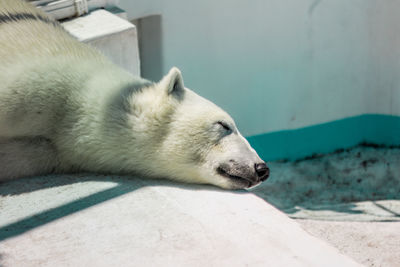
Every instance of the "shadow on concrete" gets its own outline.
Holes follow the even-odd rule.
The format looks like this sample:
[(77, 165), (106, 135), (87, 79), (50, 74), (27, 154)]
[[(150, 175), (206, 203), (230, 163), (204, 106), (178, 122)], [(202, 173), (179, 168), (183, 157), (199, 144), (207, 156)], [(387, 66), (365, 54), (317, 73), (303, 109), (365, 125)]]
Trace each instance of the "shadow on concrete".
[[(211, 186), (176, 183), (168, 180), (146, 179), (141, 179), (133, 177), (98, 175), (92, 174), (78, 174), (74, 175), (55, 175), (39, 177), (25, 178), (7, 182), (0, 184), (0, 197), (15, 196), (49, 188), (63, 186), (71, 184), (93, 181), (100, 182), (112, 182), (116, 184), (114, 187), (101, 191), (65, 204), (54, 208), (52, 208), (6, 225), (0, 226), (0, 241), (22, 234), (28, 231), (61, 218), (83, 210), (93, 206), (139, 189), (143, 187), (154, 186), (159, 186), (178, 187), (185, 190), (197, 191), (202, 190), (222, 191), (224, 190)], [(235, 191), (240, 194), (249, 193), (244, 190)]]
[(161, 15), (151, 15), (132, 21), (136, 25), (138, 34), (139, 48), (140, 61), (141, 69), (141, 76), (146, 79), (153, 81), (159, 81), (163, 76), (163, 51), (162, 46), (163, 42), (162, 29), (162, 19)]
[[(122, 195), (136, 190), (142, 186), (137, 183), (129, 183), (127, 184), (119, 184), (114, 187), (79, 199), (55, 208), (50, 209), (10, 224), (0, 227), (0, 241), (9, 238), (19, 235), (32, 229), (63, 217)], [(0, 184), (0, 195), (4, 196), (11, 195), (17, 195), (27, 193), (52, 187), (61, 186), (74, 183), (97, 180), (98, 181), (104, 181), (117, 180), (115, 179), (110, 179), (105, 176), (89, 176), (73, 175), (69, 176), (63, 175), (58, 176), (40, 177), (25, 178)]]
[[(22, 194), (44, 189), (78, 183), (89, 182), (95, 181), (96, 182), (112, 182), (117, 183), (126, 187), (130, 187), (132, 191), (144, 186), (171, 186), (189, 190), (202, 190), (223, 191), (223, 190), (211, 185), (201, 185), (181, 183), (176, 182), (162, 178), (158, 179), (140, 178), (131, 176), (108, 175), (85, 173), (81, 173), (77, 174), (70, 174), (50, 175), (33, 177), (23, 178), (5, 182), (0, 182), (0, 196), (10, 196)], [(237, 190), (236, 193), (249, 193), (245, 190)]]
[(4, 267), (5, 265), (3, 261), (4, 261), (4, 257), (2, 253), (0, 253), (0, 267)]
[(80, 199), (56, 208), (51, 209), (24, 219), (17, 222), (6, 225), (0, 228), (0, 241), (23, 233), (37, 227), (53, 221), (60, 218), (82, 210), (100, 203), (127, 193), (133, 191), (134, 189), (121, 186), (116, 186), (116, 187), (106, 190), (100, 192)]

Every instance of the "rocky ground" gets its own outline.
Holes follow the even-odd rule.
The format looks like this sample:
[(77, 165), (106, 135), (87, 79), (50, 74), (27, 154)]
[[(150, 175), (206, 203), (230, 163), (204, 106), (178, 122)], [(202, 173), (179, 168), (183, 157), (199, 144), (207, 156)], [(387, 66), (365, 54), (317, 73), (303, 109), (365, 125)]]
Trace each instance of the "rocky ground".
[(267, 182), (252, 190), (256, 194), (277, 207), (299, 222), (303, 228), (311, 234), (327, 241), (343, 252), (366, 266), (400, 266), (400, 148), (384, 148), (372, 146), (360, 146), (355, 148), (341, 151), (326, 155), (318, 155), (294, 162), (273, 162), (269, 164), (271, 169), (271, 177)]

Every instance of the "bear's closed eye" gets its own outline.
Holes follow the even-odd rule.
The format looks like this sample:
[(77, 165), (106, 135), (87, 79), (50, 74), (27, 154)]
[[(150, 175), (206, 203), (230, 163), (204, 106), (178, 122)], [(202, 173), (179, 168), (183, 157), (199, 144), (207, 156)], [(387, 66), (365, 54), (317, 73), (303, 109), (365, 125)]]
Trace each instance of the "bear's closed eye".
[(218, 124), (226, 131), (230, 133), (232, 132), (232, 130), (225, 122), (219, 121), (216, 123)]

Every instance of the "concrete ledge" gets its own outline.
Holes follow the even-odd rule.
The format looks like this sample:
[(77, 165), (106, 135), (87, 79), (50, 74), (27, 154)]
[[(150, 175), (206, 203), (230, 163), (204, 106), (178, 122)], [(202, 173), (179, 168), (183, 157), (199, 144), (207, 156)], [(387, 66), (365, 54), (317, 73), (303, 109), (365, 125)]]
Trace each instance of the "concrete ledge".
[(232, 192), (219, 190), (213, 187), (175, 184), (163, 181), (132, 179), (118, 177), (88, 176), (80, 175), (24, 179), (0, 185), (0, 241), (0, 265), (5, 266), (202, 266), (358, 266), (356, 263), (325, 243), (307, 234), (295, 222), (263, 200), (250, 193), (243, 191)]

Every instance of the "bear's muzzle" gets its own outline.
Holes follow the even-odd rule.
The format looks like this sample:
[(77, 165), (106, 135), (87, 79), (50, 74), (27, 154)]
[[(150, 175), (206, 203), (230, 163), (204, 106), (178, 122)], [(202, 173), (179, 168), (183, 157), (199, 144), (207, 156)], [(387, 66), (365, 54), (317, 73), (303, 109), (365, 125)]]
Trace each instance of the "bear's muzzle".
[(252, 187), (266, 180), (269, 176), (270, 171), (268, 167), (265, 162), (255, 163), (251, 165), (249, 164), (241, 164), (231, 159), (229, 162), (221, 164), (216, 170), (218, 174), (229, 179), (236, 184), (241, 185), (246, 188)]

